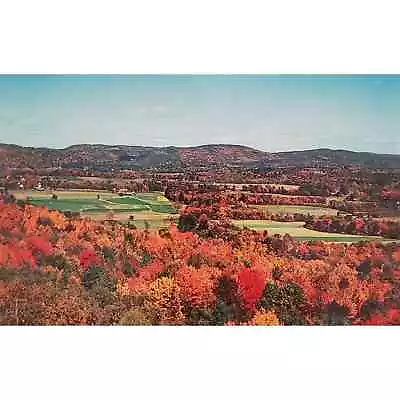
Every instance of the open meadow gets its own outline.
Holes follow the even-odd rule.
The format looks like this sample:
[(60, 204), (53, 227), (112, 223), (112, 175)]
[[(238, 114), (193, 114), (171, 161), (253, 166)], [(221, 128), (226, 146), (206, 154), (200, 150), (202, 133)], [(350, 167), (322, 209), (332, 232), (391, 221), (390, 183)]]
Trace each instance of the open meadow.
[(337, 215), (337, 210), (331, 208), (318, 206), (300, 205), (256, 205), (255, 207), (259, 208), (269, 213), (274, 214), (301, 214), (314, 216), (333, 215)]
[[(24, 190), (12, 192), (17, 200), (23, 200), (30, 204), (40, 206), (44, 206), (52, 210), (58, 210), (64, 212), (78, 212), (83, 216), (89, 217), (98, 220), (111, 219), (122, 222), (131, 221), (136, 227), (141, 228), (147, 227), (156, 229), (168, 225), (171, 217), (177, 212), (168, 200), (160, 192), (140, 193), (133, 196), (119, 196), (114, 193), (97, 191), (75, 191), (71, 190), (67, 191), (25, 191)], [(53, 194), (57, 197), (53, 199)]]
[(288, 234), (297, 240), (308, 240), (306, 241), (320, 240), (332, 242), (346, 242), (350, 243), (368, 240), (368, 241), (375, 240), (383, 241), (384, 239), (378, 236), (369, 236), (355, 235), (331, 233), (312, 230), (303, 227), (304, 222), (280, 222), (268, 220), (233, 220), (233, 224), (242, 228), (247, 228), (260, 231), (267, 230), (270, 236), (277, 234), (281, 235)]

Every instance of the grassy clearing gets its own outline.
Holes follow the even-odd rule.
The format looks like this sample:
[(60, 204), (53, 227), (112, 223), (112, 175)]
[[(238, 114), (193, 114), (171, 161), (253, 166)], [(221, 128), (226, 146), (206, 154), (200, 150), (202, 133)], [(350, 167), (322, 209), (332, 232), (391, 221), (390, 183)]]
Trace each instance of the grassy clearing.
[(165, 197), (162, 192), (150, 192), (146, 193), (140, 193), (136, 194), (136, 197), (143, 200), (147, 201), (160, 202), (169, 202), (169, 200), (165, 198)]
[(165, 202), (165, 201), (158, 202), (155, 200), (146, 200), (137, 196), (131, 197), (123, 196), (125, 197), (114, 198), (109, 200), (110, 202), (126, 206), (126, 205), (133, 206), (140, 206), (144, 207), (149, 210), (156, 212), (163, 213), (173, 213), (176, 211), (169, 202), (170, 201)]
[[(123, 223), (129, 223), (135, 225), (138, 229), (142, 229), (147, 228), (151, 230), (169, 226), (174, 215), (170, 214), (161, 213), (157, 213), (150, 211), (143, 211), (141, 212), (128, 213), (120, 212), (112, 213), (112, 216), (109, 212), (107, 213), (85, 213), (82, 215), (93, 219), (98, 220), (111, 219)], [(133, 215), (133, 220), (129, 218)]]
[(158, 230), (158, 229), (167, 227), (171, 224), (168, 220), (160, 219), (157, 220), (136, 220), (131, 223), (136, 227), (136, 228), (141, 229)]
[(297, 205), (257, 205), (256, 207), (264, 210), (270, 213), (279, 214), (305, 214), (305, 215), (309, 214), (313, 216), (332, 215), (337, 215), (337, 210), (330, 208), (317, 206)]
[(115, 197), (114, 193), (103, 191), (92, 191), (74, 190), (70, 190), (62, 191), (64, 190), (54, 191), (45, 191), (23, 190), (19, 190), (17, 191), (11, 191), (16, 198), (20, 200), (27, 200), (28, 196), (34, 199), (47, 199), (51, 198), (53, 194), (57, 195), (59, 199), (97, 199), (98, 194), (103, 198), (110, 198)]
[[(129, 215), (136, 214), (143, 212), (150, 212), (158, 214), (175, 214), (176, 210), (172, 206), (168, 200), (160, 192), (148, 193), (142, 193), (135, 196), (118, 196), (113, 193), (94, 191), (63, 191), (47, 192), (25, 191), (12, 192), (17, 199), (24, 200), (31, 204), (41, 206), (46, 206), (50, 209), (63, 211), (80, 212), (86, 215), (97, 214), (97, 219), (102, 217), (107, 218), (110, 212), (121, 214), (128, 219)], [(57, 195), (58, 199), (52, 199), (53, 194)]]
[(123, 206), (130, 205), (128, 206), (135, 205), (144, 205), (149, 206), (149, 203), (139, 198), (131, 196), (124, 196), (120, 197), (117, 197), (106, 200), (111, 204), (118, 205), (125, 205)]
[(28, 200), (28, 203), (39, 206), (45, 206), (52, 210), (69, 211), (75, 212), (94, 211), (106, 211), (107, 209), (102, 203), (101, 201), (94, 199), (59, 199), (55, 200), (51, 199), (40, 198)]
[(310, 241), (315, 240), (339, 242), (356, 242), (368, 240), (368, 241), (375, 240), (385, 241), (384, 239), (378, 236), (366, 236), (356, 235), (340, 234), (323, 232), (307, 229), (303, 227), (304, 223), (302, 222), (279, 222), (267, 220), (233, 220), (232, 222), (237, 226), (242, 228), (246, 227), (250, 229), (262, 231), (267, 230), (269, 235), (280, 234), (280, 235), (289, 234), (297, 240), (305, 240)]

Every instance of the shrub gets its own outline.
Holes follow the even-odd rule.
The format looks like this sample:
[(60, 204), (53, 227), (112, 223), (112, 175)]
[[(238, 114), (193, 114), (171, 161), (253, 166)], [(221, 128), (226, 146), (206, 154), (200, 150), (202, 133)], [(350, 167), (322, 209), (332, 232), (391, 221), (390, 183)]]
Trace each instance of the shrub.
[(375, 315), (379, 313), (383, 313), (385, 310), (384, 304), (376, 300), (369, 299), (363, 303), (362, 307), (361, 307), (359, 315), (362, 320), (367, 320), (371, 318)]
[(71, 266), (64, 256), (60, 254), (54, 254), (47, 256), (44, 258), (44, 262), (46, 265), (50, 265), (60, 270), (67, 270), (71, 268)]
[(214, 321), (216, 325), (223, 325), (228, 321), (236, 319), (240, 321), (246, 320), (246, 313), (242, 308), (240, 299), (238, 291), (238, 285), (236, 281), (232, 277), (226, 276), (221, 276), (218, 281), (216, 291), (217, 298), (218, 300), (214, 312)]
[(84, 273), (83, 282), (85, 287), (88, 289), (92, 288), (95, 284), (103, 284), (108, 287), (111, 288), (115, 286), (114, 282), (102, 268), (98, 266), (94, 266), (90, 268)]
[(263, 274), (259, 271), (248, 268), (244, 268), (240, 273), (238, 277), (238, 282), (239, 292), (243, 302), (244, 308), (248, 311), (254, 310), (257, 304), (260, 299), (264, 289), (265, 283)]
[(372, 265), (371, 261), (367, 259), (368, 260), (366, 260), (358, 265), (356, 269), (357, 269), (358, 274), (359, 278), (364, 279), (368, 276), (372, 269)]
[(348, 316), (349, 315), (349, 311), (347, 307), (340, 305), (334, 301), (327, 305), (324, 311), (322, 321), (323, 325), (349, 325), (350, 323)]
[(225, 303), (224, 301), (219, 301), (216, 305), (215, 309), (212, 316), (212, 324), (215, 325), (224, 325), (229, 321), (236, 319), (235, 311), (233, 306)]
[(261, 309), (262, 310), (257, 311), (252, 319), (249, 324), (252, 325), (264, 326), (268, 326), (279, 325), (279, 320), (274, 312), (270, 311), (266, 311)]
[(39, 225), (46, 226), (53, 226), (53, 221), (48, 217), (39, 217), (38, 222)]
[(265, 287), (262, 298), (259, 305), (267, 311), (274, 311), (280, 321), (285, 325), (306, 325), (306, 320), (304, 314), (306, 310), (306, 302), (303, 290), (300, 286), (294, 283), (286, 283), (280, 286), (273, 282), (269, 282)]
[(108, 261), (113, 262), (115, 259), (115, 255), (113, 249), (107, 246), (104, 246), (102, 250), (104, 258)]
[(191, 214), (184, 214), (179, 217), (178, 224), (178, 229), (182, 232), (192, 231), (196, 229), (197, 223), (197, 219), (195, 215)]
[[(214, 321), (215, 317), (215, 313), (213, 314), (210, 310), (201, 308), (194, 308), (190, 311), (187, 323), (190, 325), (211, 325), (215, 324)], [(225, 318), (221, 318), (221, 322), (217, 325), (224, 325), (229, 319)]]
[(142, 308), (135, 308), (124, 313), (119, 321), (119, 325), (132, 326), (143, 326), (152, 325), (152, 323), (151, 319), (147, 314)]
[(148, 264), (152, 260), (151, 256), (149, 252), (145, 251), (142, 258), (140, 265), (140, 267), (143, 267)]

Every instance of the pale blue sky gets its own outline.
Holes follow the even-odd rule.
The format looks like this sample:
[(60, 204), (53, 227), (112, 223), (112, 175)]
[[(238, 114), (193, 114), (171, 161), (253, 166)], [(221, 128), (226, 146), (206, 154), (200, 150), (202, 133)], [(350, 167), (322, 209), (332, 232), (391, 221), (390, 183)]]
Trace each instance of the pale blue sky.
[(213, 143), (227, 143), (248, 145), (266, 151), (298, 150), (316, 148), (341, 148), (350, 150), (400, 154), (400, 76), (216, 76), (4, 76), (0, 77), (0, 142), (30, 146), (63, 147), (78, 143), (94, 143), (163, 146), (186, 146)]

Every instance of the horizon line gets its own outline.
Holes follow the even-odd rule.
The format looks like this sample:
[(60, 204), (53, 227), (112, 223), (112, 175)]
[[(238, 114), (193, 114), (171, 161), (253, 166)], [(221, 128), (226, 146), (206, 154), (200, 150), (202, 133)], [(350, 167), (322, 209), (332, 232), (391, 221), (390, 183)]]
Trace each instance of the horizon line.
[(208, 146), (227, 146), (242, 147), (250, 149), (269, 154), (283, 153), (300, 152), (324, 150), (335, 151), (343, 151), (355, 153), (375, 154), (379, 155), (400, 156), (400, 153), (380, 153), (367, 151), (351, 150), (344, 148), (338, 148), (322, 147), (302, 149), (291, 150), (269, 151), (260, 150), (259, 148), (244, 144), (232, 143), (207, 143), (196, 145), (173, 145), (155, 146), (145, 145), (123, 144), (120, 143), (116, 144), (94, 143), (76, 143), (63, 147), (20, 145), (21, 144), (0, 142), (0, 145), (20, 147), (26, 149), (39, 149), (58, 150), (60, 151), (68, 149), (75, 146), (93, 146), (116, 147), (120, 146), (131, 147), (138, 147), (158, 149), (169, 148), (183, 149), (186, 148), (196, 148)]

